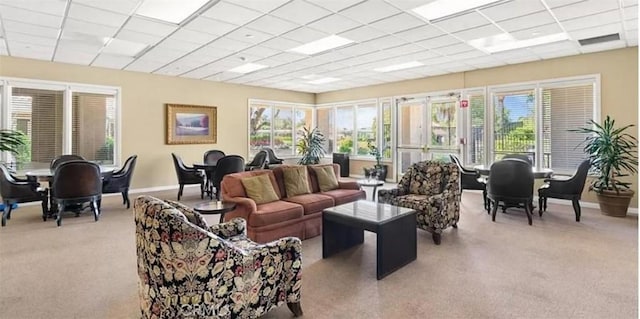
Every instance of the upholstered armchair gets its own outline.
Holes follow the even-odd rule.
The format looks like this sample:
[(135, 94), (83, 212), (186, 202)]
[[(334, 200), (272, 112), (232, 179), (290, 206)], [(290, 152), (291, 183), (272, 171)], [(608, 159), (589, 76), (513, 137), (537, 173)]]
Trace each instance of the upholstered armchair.
[(399, 183), (397, 188), (391, 189), (382, 189), (378, 191), (378, 202), (414, 209), (417, 213), (417, 227), (430, 232), (436, 245), (440, 244), (442, 231), (450, 226), (456, 228), (459, 217), (461, 196), (459, 168), (453, 163), (444, 163), (432, 161), (426, 161), (412, 164), (406, 171)]
[(301, 241), (297, 238), (287, 237), (265, 244), (256, 244), (246, 237), (245, 220), (237, 218), (225, 223), (209, 226), (199, 213), (177, 202), (163, 201), (150, 196), (139, 196), (134, 203), (134, 216), (136, 227), (136, 239), (140, 305), (143, 318), (255, 318), (286, 302), (296, 317), (303, 314), (300, 306), (301, 270)]

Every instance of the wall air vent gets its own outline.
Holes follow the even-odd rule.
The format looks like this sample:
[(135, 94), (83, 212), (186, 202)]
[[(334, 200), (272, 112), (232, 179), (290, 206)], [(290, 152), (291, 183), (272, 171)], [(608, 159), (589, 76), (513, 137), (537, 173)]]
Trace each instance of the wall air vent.
[(615, 34), (612, 34), (582, 39), (578, 40), (581, 45), (583, 46), (587, 45), (600, 43), (618, 40), (620, 40), (620, 37), (618, 33), (613, 33)]

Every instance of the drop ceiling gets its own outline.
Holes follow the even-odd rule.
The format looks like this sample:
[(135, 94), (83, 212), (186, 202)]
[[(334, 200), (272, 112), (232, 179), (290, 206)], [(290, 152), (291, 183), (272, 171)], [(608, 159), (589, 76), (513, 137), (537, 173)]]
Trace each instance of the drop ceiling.
[[(141, 15), (140, 8), (145, 0), (0, 0), (0, 54), (11, 56), (99, 67), (316, 93), (498, 66), (635, 46), (638, 42), (638, 13), (637, 0), (501, 0), (430, 21), (412, 10), (434, 0), (211, 0), (178, 25)], [(336, 34), (352, 42), (330, 50), (311, 55), (289, 51), (304, 44)], [(473, 45), (478, 39), (489, 38), (502, 34), (519, 41), (526, 46), (492, 53)], [(582, 46), (578, 41), (617, 33), (620, 39)], [(545, 44), (531, 44), (531, 39), (564, 33), (567, 39)], [(228, 71), (248, 63), (265, 67), (245, 74)], [(408, 69), (379, 72), (395, 65), (415, 65)]]

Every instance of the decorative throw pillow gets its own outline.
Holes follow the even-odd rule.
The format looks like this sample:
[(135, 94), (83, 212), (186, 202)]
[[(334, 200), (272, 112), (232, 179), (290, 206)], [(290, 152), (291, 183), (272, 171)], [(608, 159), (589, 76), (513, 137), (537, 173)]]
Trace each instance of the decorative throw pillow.
[(240, 179), (243, 186), (248, 197), (255, 201), (256, 204), (262, 204), (271, 202), (276, 201), (279, 199), (274, 189), (270, 179), (267, 174), (263, 174)]
[(338, 183), (333, 167), (334, 166), (330, 166), (312, 167), (316, 174), (320, 191), (324, 192), (339, 188), (338, 187)]
[(293, 197), (299, 195), (311, 193), (308, 181), (307, 166), (294, 166), (292, 167), (288, 167), (283, 169), (284, 180), (284, 184), (287, 197)]
[(165, 200), (165, 202), (179, 211), (186, 217), (188, 221), (204, 229), (208, 229), (208, 224), (201, 214), (189, 207), (181, 203), (175, 201), (169, 200)]

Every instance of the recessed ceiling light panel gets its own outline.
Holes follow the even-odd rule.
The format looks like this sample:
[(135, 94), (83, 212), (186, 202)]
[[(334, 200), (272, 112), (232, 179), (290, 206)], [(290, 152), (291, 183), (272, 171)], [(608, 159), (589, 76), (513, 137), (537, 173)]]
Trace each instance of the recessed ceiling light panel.
[(501, 0), (437, 0), (416, 8), (412, 9), (412, 11), (430, 21), (455, 14), (487, 5)]
[(242, 65), (229, 70), (227, 71), (229, 72), (240, 73), (244, 74), (256, 71), (265, 68), (269, 67), (268, 66), (259, 64), (252, 63), (248, 63), (243, 65)]
[(310, 81), (306, 82), (308, 83), (313, 84), (324, 84), (338, 81), (342, 80), (340, 78), (328, 77), (324, 77), (326, 78), (321, 78), (316, 80)]
[(566, 33), (559, 33), (522, 40), (517, 40), (505, 33), (500, 35), (468, 41), (468, 44), (482, 51), (490, 53), (505, 51), (551, 43), (558, 42), (571, 39)]
[(423, 63), (416, 61), (413, 61), (409, 62), (400, 64), (392, 65), (384, 67), (374, 69), (374, 71), (381, 72), (388, 72), (405, 69), (412, 68), (424, 65)]
[(353, 41), (349, 39), (335, 35), (331, 35), (331, 36), (320, 39), (294, 48), (289, 50), (295, 52), (310, 55), (326, 51), (352, 43)]
[(210, 0), (190, 0), (186, 1), (172, 0), (144, 0), (136, 11), (138, 15), (160, 20), (176, 24), (179, 24), (207, 3)]

